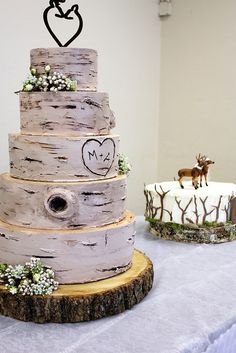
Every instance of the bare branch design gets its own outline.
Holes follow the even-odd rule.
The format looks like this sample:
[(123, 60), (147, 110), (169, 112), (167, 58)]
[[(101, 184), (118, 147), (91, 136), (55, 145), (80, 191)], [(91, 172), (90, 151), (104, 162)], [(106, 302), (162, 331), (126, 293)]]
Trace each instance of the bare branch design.
[(189, 223), (194, 224), (194, 223), (190, 218), (186, 218), (186, 219)]
[(215, 207), (214, 205), (212, 206), (215, 210), (216, 211), (216, 215), (215, 222), (218, 222), (219, 219), (220, 207), (223, 195), (222, 197), (222, 194), (219, 198), (219, 201), (217, 205)]
[(214, 212), (215, 209), (214, 208), (209, 212), (207, 212), (206, 203), (206, 202), (208, 198), (208, 196), (204, 199), (200, 198), (200, 200), (202, 203), (204, 211), (204, 214), (202, 219), (202, 223), (205, 223), (206, 222), (206, 218), (213, 212)]
[(191, 198), (189, 202), (184, 209), (183, 207), (182, 209), (181, 205), (181, 201), (176, 198), (178, 197), (175, 197), (175, 200), (179, 208), (182, 212), (181, 220), (183, 225), (184, 223), (184, 218), (187, 212), (188, 207), (189, 207), (192, 202), (193, 198)]
[(146, 209), (145, 213), (146, 217), (153, 218), (155, 218), (157, 214), (161, 207), (155, 207), (154, 204), (154, 199), (150, 191), (148, 191), (144, 189), (144, 193), (146, 200)]
[(230, 219), (235, 225), (236, 223), (236, 195), (233, 195), (233, 197), (230, 203)]
[(168, 213), (170, 217), (170, 220), (172, 223), (173, 219), (173, 215), (172, 211), (170, 211), (166, 209), (163, 210)]
[(231, 202), (234, 198), (234, 195), (232, 195), (228, 197), (228, 205), (225, 205), (224, 209), (221, 210), (225, 211), (226, 215), (226, 221), (229, 221), (230, 220), (230, 216)]
[(198, 212), (197, 202), (197, 198), (196, 195), (194, 195), (194, 199), (195, 211), (192, 212), (196, 215), (196, 224), (200, 223), (199, 222), (200, 214)]
[(164, 212), (167, 212), (168, 213), (170, 217), (170, 221), (174, 220), (173, 219), (172, 212), (171, 212), (164, 208), (164, 199), (166, 195), (171, 191), (169, 190), (165, 192), (160, 184), (159, 186), (162, 193), (160, 193), (157, 189), (156, 183), (155, 186), (155, 190), (158, 195), (159, 195), (160, 199), (161, 207), (160, 206), (161, 211), (160, 216), (160, 221), (164, 220), (163, 219)]

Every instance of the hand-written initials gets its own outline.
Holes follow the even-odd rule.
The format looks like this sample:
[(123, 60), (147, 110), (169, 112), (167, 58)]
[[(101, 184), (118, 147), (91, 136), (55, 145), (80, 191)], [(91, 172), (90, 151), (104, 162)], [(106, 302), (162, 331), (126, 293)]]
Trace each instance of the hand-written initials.
[(92, 158), (97, 160), (97, 162), (100, 158), (100, 161), (105, 162), (109, 162), (110, 160), (110, 152), (109, 152), (106, 154), (105, 155), (101, 153), (99, 156), (97, 154), (95, 150), (93, 150), (93, 152), (88, 151), (88, 157), (91, 162)]

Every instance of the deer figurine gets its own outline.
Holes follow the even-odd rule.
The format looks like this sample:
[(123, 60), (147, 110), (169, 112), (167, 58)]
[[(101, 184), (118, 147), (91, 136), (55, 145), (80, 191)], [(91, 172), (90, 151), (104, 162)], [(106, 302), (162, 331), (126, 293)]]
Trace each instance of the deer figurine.
[(205, 185), (208, 186), (207, 179), (209, 168), (210, 165), (216, 163), (205, 156), (202, 157), (203, 163), (203, 167), (201, 171), (200, 178), (200, 187), (202, 187), (202, 180), (203, 176), (205, 180)]
[(188, 169), (184, 168), (185, 169), (180, 169), (178, 172), (179, 179), (178, 180), (181, 187), (181, 188), (185, 188), (184, 187), (182, 183), (183, 178), (188, 177), (192, 178), (192, 183), (195, 189), (198, 189), (198, 178), (201, 176), (205, 161), (205, 157), (201, 156), (200, 152), (198, 156), (196, 156), (197, 163), (192, 169)]

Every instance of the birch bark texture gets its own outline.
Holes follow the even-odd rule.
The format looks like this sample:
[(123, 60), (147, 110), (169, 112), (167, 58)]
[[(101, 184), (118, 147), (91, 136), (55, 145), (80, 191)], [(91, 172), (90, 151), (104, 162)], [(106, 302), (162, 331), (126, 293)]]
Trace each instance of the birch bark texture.
[(134, 214), (127, 212), (125, 218), (121, 221), (108, 226), (78, 230), (54, 230), (32, 229), (22, 227), (12, 226), (6, 223), (0, 221), (0, 262), (14, 265), (17, 264), (23, 264), (29, 260), (31, 256), (39, 257), (46, 266), (51, 266), (55, 272), (57, 280), (61, 283), (82, 283), (94, 281), (114, 276), (127, 270), (132, 264), (133, 247), (135, 234), (134, 221)]
[(23, 264), (33, 256), (41, 258), (44, 264), (52, 267), (59, 282), (65, 284), (90, 282), (112, 277), (128, 270), (132, 265), (135, 232), (134, 223), (134, 215), (126, 211), (126, 176), (118, 176), (119, 136), (110, 134), (110, 130), (115, 126), (115, 118), (110, 108), (108, 93), (96, 93), (97, 85), (97, 52), (89, 49), (55, 48), (51, 49), (35, 49), (31, 51), (31, 65), (40, 73), (44, 72), (45, 65), (50, 65), (52, 70), (61, 72), (78, 82), (78, 92), (21, 92), (20, 97), (21, 123), (21, 134), (9, 134), (10, 174), (0, 175), (0, 262), (11, 264)]
[(110, 129), (115, 127), (115, 117), (109, 106), (109, 97), (107, 93), (89, 92), (21, 92), (19, 96), (20, 100), (20, 107), (21, 129), (22, 134), (39, 134), (62, 135), (74, 136), (99, 135), (105, 135), (110, 133)]
[(76, 48), (68, 48), (62, 47), (60, 48), (42, 48), (32, 49), (30, 54), (31, 58), (31, 66), (36, 69), (40, 74), (45, 72), (45, 65), (50, 65), (53, 71), (60, 72), (72, 79), (77, 81), (77, 91), (97, 91), (97, 53), (94, 49)]
[(55, 183), (26, 181), (10, 177), (8, 173), (0, 175), (0, 219), (5, 222), (15, 225), (32, 228), (50, 229), (78, 229), (84, 227), (94, 227), (112, 223), (120, 220), (124, 217), (126, 208), (126, 195), (127, 191), (126, 176), (121, 176), (111, 179), (89, 182), (63, 183)]
[(95, 180), (115, 177), (118, 173), (119, 135), (113, 135), (85, 137), (71, 137), (61, 136), (9, 134), (9, 141), (10, 165), (10, 174), (14, 177), (27, 180), (46, 181), (74, 181)]

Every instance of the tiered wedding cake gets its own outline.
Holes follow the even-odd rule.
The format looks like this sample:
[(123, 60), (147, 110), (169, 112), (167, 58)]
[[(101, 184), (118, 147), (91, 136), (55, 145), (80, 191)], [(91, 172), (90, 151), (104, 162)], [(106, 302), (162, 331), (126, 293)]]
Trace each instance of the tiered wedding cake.
[(9, 134), (10, 152), (10, 174), (0, 175), (0, 262), (11, 264), (23, 264), (32, 256), (41, 258), (45, 265), (51, 266), (55, 272), (57, 280), (61, 283), (83, 283), (111, 277), (129, 269), (132, 264), (134, 237), (134, 216), (126, 210), (126, 176), (118, 174), (118, 162), (119, 136), (110, 134), (110, 130), (115, 126), (115, 120), (109, 105), (108, 93), (97, 93), (97, 54), (95, 50), (71, 48), (57, 48), (53, 49), (35, 49), (31, 51), (31, 64), (40, 74), (48, 63), (55, 70), (61, 72), (77, 81), (78, 92), (20, 92), (21, 134)]

